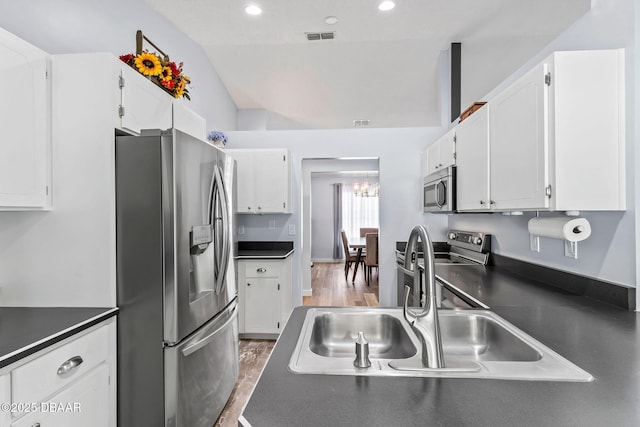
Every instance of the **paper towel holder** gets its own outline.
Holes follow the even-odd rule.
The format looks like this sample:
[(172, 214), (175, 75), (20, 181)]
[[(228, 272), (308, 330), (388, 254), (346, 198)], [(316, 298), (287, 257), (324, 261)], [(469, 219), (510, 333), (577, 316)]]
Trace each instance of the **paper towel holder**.
[[(565, 257), (569, 257), (574, 259), (578, 259), (578, 242), (574, 241), (564, 240), (564, 253)], [(573, 228), (574, 233), (578, 234), (584, 231), (584, 227), (580, 225)], [(580, 212), (566, 212), (566, 216), (577, 216)]]
[[(567, 231), (571, 234), (571, 238), (565, 237), (564, 239), (564, 256), (576, 259), (578, 258), (578, 247), (577, 243), (589, 237), (591, 233), (591, 229), (587, 220), (586, 223), (580, 224), (575, 224), (570, 230), (565, 228), (565, 234)], [(533, 217), (529, 222), (528, 228), (530, 232), (530, 250), (536, 252), (540, 252), (540, 236), (545, 236), (553, 238), (559, 238), (559, 236), (552, 236), (545, 233), (538, 235), (538, 229), (535, 233), (532, 230), (531, 222), (535, 219)], [(576, 212), (566, 212), (566, 215), (570, 217), (574, 217), (580, 212), (574, 211)], [(536, 213), (535, 218), (539, 218), (540, 214), (537, 210)], [(584, 237), (575, 239), (574, 236), (578, 236), (581, 235)]]

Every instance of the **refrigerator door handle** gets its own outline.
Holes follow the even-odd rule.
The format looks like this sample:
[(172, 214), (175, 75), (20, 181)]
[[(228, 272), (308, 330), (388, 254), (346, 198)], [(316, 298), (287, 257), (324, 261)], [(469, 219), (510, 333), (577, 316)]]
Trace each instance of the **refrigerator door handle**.
[[(216, 242), (215, 247), (216, 249), (215, 254), (216, 258), (215, 262), (217, 271), (215, 273), (215, 288), (216, 294), (220, 294), (223, 286), (228, 265), (230, 252), (229, 216), (227, 196), (222, 176), (220, 170), (216, 164), (214, 173), (216, 185), (214, 191), (216, 194), (214, 197), (214, 210), (213, 214), (216, 218), (212, 218)], [(221, 216), (217, 216), (218, 207), (219, 207)], [(219, 229), (222, 233), (217, 233)]]
[(194, 343), (182, 349), (182, 353), (184, 356), (188, 356), (192, 354), (209, 343), (214, 337), (218, 333), (222, 330), (226, 328), (231, 322), (235, 320), (237, 314), (236, 311), (235, 305), (230, 312), (229, 318), (221, 325), (212, 332), (208, 334)]
[(214, 172), (212, 173), (210, 186), (209, 193), (208, 208), (207, 217), (209, 220), (212, 227), (215, 225), (213, 220), (213, 216), (215, 213), (214, 203), (215, 197), (216, 174), (214, 168)]

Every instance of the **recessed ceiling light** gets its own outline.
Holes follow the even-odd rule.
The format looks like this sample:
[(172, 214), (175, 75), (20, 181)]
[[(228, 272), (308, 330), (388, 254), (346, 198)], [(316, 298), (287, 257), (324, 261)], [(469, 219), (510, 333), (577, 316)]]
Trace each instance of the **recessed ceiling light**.
[(337, 23), (338, 22), (338, 18), (334, 16), (327, 16), (325, 19), (325, 23), (331, 25), (333, 25)]
[(380, 11), (388, 11), (394, 8), (395, 7), (395, 3), (392, 1), (386, 0), (382, 2), (381, 2), (378, 7)]
[(256, 5), (250, 5), (245, 8), (245, 12), (250, 15), (255, 15), (253, 16), (259, 15), (262, 13), (262, 9)]

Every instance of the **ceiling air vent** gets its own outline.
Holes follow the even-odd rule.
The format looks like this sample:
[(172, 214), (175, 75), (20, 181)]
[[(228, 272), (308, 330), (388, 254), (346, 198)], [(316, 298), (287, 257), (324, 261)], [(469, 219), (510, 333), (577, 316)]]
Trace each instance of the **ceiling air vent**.
[(327, 40), (334, 39), (335, 37), (335, 32), (308, 32), (304, 34), (306, 34), (307, 40), (311, 41), (320, 40)]
[(357, 128), (360, 127), (366, 127), (369, 125), (370, 121), (368, 120), (354, 120), (353, 122), (353, 126)]

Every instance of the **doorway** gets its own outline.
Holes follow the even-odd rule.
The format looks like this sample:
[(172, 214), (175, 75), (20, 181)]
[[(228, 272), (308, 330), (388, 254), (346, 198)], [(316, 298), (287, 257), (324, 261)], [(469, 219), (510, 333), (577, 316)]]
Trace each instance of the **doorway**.
[[(303, 284), (302, 293), (304, 305), (344, 306), (377, 306), (379, 297), (378, 268), (372, 267), (368, 282), (365, 277), (365, 268), (363, 264), (358, 265), (357, 274), (354, 275), (355, 265), (351, 264), (346, 279), (342, 243), (336, 235), (343, 228), (353, 244), (364, 243), (364, 237), (360, 237), (360, 228), (379, 228), (378, 199), (376, 191), (379, 183), (379, 158), (340, 159), (328, 158), (326, 159), (303, 159), (302, 165), (303, 177), (303, 227)], [(336, 215), (336, 189), (340, 194), (341, 221), (337, 224)], [(362, 190), (368, 187), (368, 191)]]

